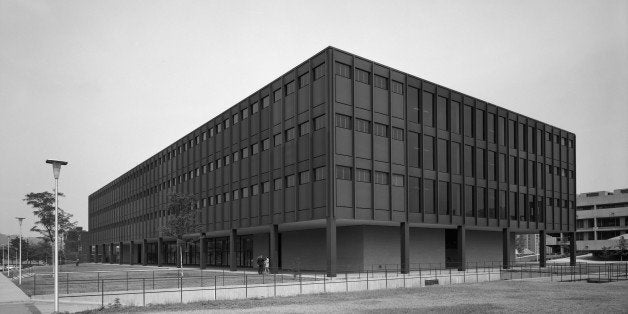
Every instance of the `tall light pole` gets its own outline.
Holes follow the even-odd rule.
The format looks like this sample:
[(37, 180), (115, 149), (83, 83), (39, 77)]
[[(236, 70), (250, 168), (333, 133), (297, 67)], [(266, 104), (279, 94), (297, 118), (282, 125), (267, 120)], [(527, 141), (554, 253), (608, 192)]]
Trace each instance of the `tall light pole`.
[(54, 239), (54, 260), (53, 264), (54, 270), (54, 308), (55, 312), (59, 312), (59, 305), (58, 276), (58, 182), (60, 171), (62, 165), (67, 165), (68, 163), (64, 161), (52, 160), (46, 160), (46, 163), (52, 164), (53, 168), (53, 173), (55, 181), (55, 210), (54, 214), (55, 218)]
[(15, 217), (19, 222), (19, 228), (20, 232), (19, 237), (19, 272), (18, 277), (19, 285), (23, 284), (22, 283), (22, 221), (26, 218), (22, 217)]
[(7, 236), (7, 278), (9, 275), (10, 257), (10, 236)]

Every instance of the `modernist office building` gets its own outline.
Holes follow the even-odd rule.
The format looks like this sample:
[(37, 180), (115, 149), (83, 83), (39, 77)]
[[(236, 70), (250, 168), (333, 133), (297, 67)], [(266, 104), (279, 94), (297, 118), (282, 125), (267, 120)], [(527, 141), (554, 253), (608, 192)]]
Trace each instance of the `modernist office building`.
[(246, 267), (260, 254), (271, 256), (271, 266), (294, 269), (325, 270), (329, 273), (398, 264), (404, 272), (418, 263), (433, 263), (464, 268), (464, 262), (511, 260), (513, 233), (575, 233), (575, 134), (338, 49), (329, 47), (312, 57), (89, 196), (89, 224), (94, 258), (99, 261), (164, 265), (175, 263), (175, 240), (164, 237), (159, 228), (168, 221), (168, 196), (175, 192), (197, 196), (201, 231), (189, 235), (183, 264)]
[(576, 235), (577, 243), (577, 249), (585, 251), (602, 251), (605, 247), (611, 249), (618, 249), (617, 246), (618, 237), (623, 235), (628, 240), (628, 189), (617, 189), (612, 192), (603, 191), (582, 193), (577, 196), (577, 210), (576, 214), (578, 231)]

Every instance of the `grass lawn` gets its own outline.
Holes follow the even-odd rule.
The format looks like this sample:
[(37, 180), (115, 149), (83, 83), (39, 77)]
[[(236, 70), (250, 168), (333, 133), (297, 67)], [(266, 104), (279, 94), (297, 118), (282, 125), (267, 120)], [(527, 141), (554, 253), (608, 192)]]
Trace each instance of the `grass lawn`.
[(492, 313), (515, 312), (576, 312), (625, 313), (628, 308), (628, 299), (625, 294), (628, 289), (628, 281), (599, 284), (580, 282), (563, 282), (517, 281), (506, 280), (476, 284), (462, 284), (450, 286), (434, 286), (422, 288), (382, 290), (346, 293), (324, 294), (262, 299), (222, 301), (211, 301), (182, 304), (152, 305), (145, 307), (108, 308), (103, 310), (83, 312), (82, 313), (145, 312), (180, 312), (184, 313), (195, 312), (264, 312), (271, 313), (282, 312), (286, 313), (303, 312), (316, 313), (335, 312), (387, 313), (438, 312)]
[[(60, 294), (93, 292), (98, 293), (104, 284), (105, 291), (143, 290), (143, 285), (146, 290), (171, 288), (179, 288), (178, 269), (170, 267), (138, 266), (111, 264), (83, 264), (79, 266), (71, 265), (60, 265), (59, 284)], [(204, 287), (230, 285), (245, 285), (245, 271), (247, 284), (258, 284), (272, 282), (274, 277), (267, 275), (258, 275), (254, 269), (246, 269), (235, 272), (223, 269), (208, 269), (201, 271), (197, 268), (183, 268), (183, 287)], [(22, 279), (21, 289), (29, 295), (34, 295), (52, 294), (54, 290), (51, 266), (38, 266), (23, 272), (28, 275)], [(277, 282), (295, 281), (294, 276), (290, 275), (276, 275)]]

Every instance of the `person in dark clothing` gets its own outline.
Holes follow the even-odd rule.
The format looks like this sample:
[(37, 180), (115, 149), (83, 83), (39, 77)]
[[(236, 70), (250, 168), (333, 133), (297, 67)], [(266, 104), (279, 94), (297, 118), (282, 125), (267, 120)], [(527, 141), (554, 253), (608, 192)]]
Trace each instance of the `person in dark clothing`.
[(262, 274), (264, 269), (264, 261), (265, 259), (263, 255), (260, 255), (257, 259), (258, 270), (258, 274)]

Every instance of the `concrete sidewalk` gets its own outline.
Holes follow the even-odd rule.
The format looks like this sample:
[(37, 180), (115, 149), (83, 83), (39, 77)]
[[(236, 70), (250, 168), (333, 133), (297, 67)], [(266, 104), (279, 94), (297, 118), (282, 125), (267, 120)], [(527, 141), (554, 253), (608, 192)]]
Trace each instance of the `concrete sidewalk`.
[(20, 289), (8, 278), (3, 275), (0, 275), (0, 313), (41, 313), (39, 309), (35, 306), (28, 296)]

